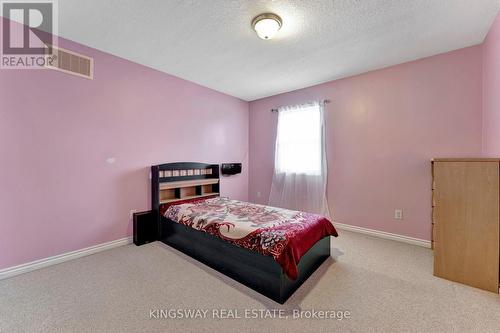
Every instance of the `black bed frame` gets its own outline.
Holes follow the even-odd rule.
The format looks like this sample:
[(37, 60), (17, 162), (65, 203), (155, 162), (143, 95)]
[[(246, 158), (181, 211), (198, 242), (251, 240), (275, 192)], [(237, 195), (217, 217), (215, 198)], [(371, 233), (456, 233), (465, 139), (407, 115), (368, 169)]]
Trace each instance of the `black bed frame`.
[[(184, 253), (279, 303), (283, 304), (330, 255), (330, 237), (325, 237), (316, 243), (307, 253), (302, 256), (298, 265), (298, 276), (296, 280), (290, 280), (273, 258), (232, 244), (211, 235), (171, 221), (160, 214), (160, 184), (174, 181), (212, 178), (219, 179), (219, 166), (215, 164), (194, 163), (184, 162), (182, 163), (172, 163), (152, 166), (152, 209), (157, 219), (158, 231), (158, 240)], [(190, 170), (193, 169), (211, 169), (210, 174), (161, 177), (164, 171), (181, 170)], [(216, 183), (214, 188), (218, 189), (220, 184)]]

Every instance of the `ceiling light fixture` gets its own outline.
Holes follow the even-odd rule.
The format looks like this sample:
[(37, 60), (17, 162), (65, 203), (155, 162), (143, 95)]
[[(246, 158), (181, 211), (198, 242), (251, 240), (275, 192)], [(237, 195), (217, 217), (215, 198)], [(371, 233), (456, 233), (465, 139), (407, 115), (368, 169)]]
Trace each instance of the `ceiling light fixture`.
[(255, 31), (260, 38), (265, 40), (272, 39), (277, 33), (280, 29), (282, 25), (282, 20), (278, 15), (271, 13), (265, 13), (259, 15), (252, 20), (252, 26)]

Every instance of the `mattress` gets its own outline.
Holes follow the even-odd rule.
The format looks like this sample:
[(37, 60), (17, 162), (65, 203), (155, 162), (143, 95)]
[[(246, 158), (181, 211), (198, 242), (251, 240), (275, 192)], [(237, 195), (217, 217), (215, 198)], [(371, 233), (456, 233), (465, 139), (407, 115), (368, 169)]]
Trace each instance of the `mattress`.
[(236, 245), (259, 253), (263, 255), (272, 256), (290, 279), (295, 280), (298, 274), (297, 267), (301, 257), (319, 240), (327, 236), (338, 236), (336, 229), (328, 219), (320, 215), (249, 203), (222, 197), (205, 199), (171, 205), (164, 211), (164, 216), (172, 221), (212, 235)]

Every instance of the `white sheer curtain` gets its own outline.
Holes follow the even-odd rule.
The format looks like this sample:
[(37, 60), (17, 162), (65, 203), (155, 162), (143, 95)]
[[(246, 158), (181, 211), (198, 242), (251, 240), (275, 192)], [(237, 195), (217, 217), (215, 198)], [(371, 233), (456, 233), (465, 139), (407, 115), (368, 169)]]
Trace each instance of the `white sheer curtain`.
[(315, 101), (297, 105), (278, 108), (278, 123), (275, 153), (275, 167), (269, 201), (268, 205), (319, 214), (330, 217), (326, 196), (327, 170), (325, 139), (324, 108), (324, 103)]

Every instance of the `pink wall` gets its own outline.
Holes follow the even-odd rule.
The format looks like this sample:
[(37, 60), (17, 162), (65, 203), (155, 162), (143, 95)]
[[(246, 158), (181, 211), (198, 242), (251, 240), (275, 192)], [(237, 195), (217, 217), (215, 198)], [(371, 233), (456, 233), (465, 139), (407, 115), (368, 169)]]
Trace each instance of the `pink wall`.
[[(88, 80), (50, 70), (0, 70), (0, 209), (2, 213), (0, 225), (0, 269), (121, 238), (131, 235), (132, 229), (129, 213), (130, 209), (147, 210), (150, 206), (150, 182), (148, 177), (150, 165), (177, 161), (224, 162), (243, 162), (243, 174), (222, 179), (221, 194), (246, 200), (248, 192), (248, 103), (189, 82), (65, 40), (59, 40), (62, 47), (95, 57), (95, 80)], [(112, 157), (116, 158), (115, 164), (107, 164), (106, 159)]]
[[(491, 156), (500, 156), (500, 62), (500, 20), (498, 16), (484, 44), (264, 99), (248, 103), (186, 81), (62, 39), (61, 46), (95, 58), (95, 77), (92, 81), (49, 70), (0, 70), (0, 209), (2, 216), (0, 227), (0, 269), (121, 238), (132, 234), (129, 209), (147, 210), (150, 206), (149, 165), (178, 161), (196, 161), (211, 162), (240, 161), (244, 163), (242, 175), (222, 179), (222, 195), (263, 203), (267, 202), (272, 178), (276, 116), (268, 111), (274, 107), (315, 99), (329, 99), (333, 102), (327, 106), (327, 142), (329, 170), (329, 202), (335, 221), (430, 240), (430, 176), (429, 159), (438, 156), (477, 156), (482, 151)], [(399, 222), (393, 219), (394, 208), (404, 208), (404, 220)], [(113, 165), (105, 161), (110, 157), (117, 159)], [(484, 122), (481, 112), (484, 103)]]
[(483, 44), (483, 153), (488, 156), (495, 157), (500, 157), (500, 13), (493, 24)]
[[(250, 103), (250, 199), (260, 203), (267, 203), (272, 179), (274, 159), (274, 142), (277, 116), (269, 109), (282, 105), (294, 104), (313, 99), (331, 99), (326, 109), (328, 165), (329, 169), (328, 186), (329, 205), (336, 222), (405, 235), (422, 239), (430, 239), (431, 223), (431, 188), (430, 161), (431, 157), (462, 156), (475, 156), (480, 154), (482, 142), (482, 119), (481, 115), (482, 93), (482, 59), (481, 46), (475, 46), (424, 59), (259, 100)], [(393, 220), (394, 208), (404, 208), (404, 221)]]

